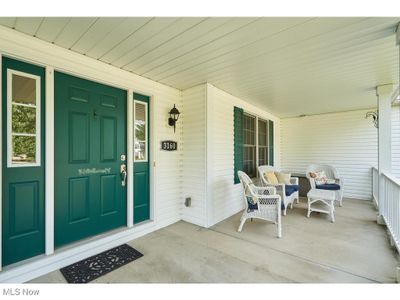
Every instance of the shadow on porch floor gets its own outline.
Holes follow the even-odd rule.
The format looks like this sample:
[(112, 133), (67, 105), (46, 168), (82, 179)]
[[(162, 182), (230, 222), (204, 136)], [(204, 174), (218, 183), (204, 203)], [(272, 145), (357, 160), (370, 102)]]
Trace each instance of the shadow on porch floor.
[[(241, 214), (235, 215), (209, 229), (205, 229), (185, 222), (179, 222), (128, 243), (144, 254), (143, 257), (94, 281), (100, 283), (159, 282), (165, 283), (230, 282), (284, 283), (289, 282), (326, 283), (395, 282), (395, 270), (398, 263), (396, 253), (390, 248), (385, 228), (376, 224), (376, 212), (370, 202), (345, 199), (343, 207), (336, 208), (336, 223), (330, 223), (327, 215), (313, 213), (310, 219), (306, 218), (306, 200), (301, 198), (301, 203), (296, 205), (283, 220), (283, 236), (280, 240), (275, 237), (276, 225), (262, 221), (246, 222), (242, 234), (236, 231)], [(30, 281), (38, 283), (66, 282), (59, 270)]]

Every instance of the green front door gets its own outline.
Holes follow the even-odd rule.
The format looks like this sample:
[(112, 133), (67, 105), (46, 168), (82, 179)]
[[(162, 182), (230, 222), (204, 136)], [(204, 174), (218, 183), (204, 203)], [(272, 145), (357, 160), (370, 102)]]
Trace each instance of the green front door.
[(123, 179), (121, 168), (125, 164), (126, 146), (126, 92), (122, 90), (62, 73), (56, 71), (55, 76), (55, 245), (59, 246), (126, 225), (126, 184)]
[(45, 169), (44, 154), (45, 136), (44, 132), (45, 100), (45, 72), (44, 68), (8, 58), (3, 57), (2, 66), (2, 163), (2, 266), (6, 265), (44, 253), (45, 245), (44, 214), (44, 175)]
[(133, 178), (134, 184), (134, 224), (150, 219), (150, 185), (149, 162), (149, 147), (150, 143), (149, 139), (150, 133), (149, 111), (150, 97), (135, 93), (134, 96), (134, 174)]

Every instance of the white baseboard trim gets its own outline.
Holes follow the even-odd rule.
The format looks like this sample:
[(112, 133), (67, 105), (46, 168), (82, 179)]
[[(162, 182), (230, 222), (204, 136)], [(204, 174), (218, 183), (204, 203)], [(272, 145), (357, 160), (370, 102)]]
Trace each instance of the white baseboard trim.
[[(143, 224), (106, 236), (87, 242), (80, 243), (78, 246), (68, 246), (55, 252), (54, 254), (48, 256), (44, 255), (31, 259), (28, 263), (27, 261), (4, 267), (0, 274), (0, 283), (22, 283), (59, 269), (73, 263), (102, 252), (122, 244), (133, 240), (154, 231), (157, 229), (155, 222), (150, 221)], [(179, 220), (175, 220), (167, 225), (169, 225), (174, 223)]]

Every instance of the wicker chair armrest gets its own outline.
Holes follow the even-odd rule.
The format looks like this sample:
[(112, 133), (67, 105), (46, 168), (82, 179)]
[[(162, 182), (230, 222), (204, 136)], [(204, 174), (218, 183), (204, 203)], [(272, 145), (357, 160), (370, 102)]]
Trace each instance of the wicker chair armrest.
[(294, 185), (298, 185), (299, 183), (299, 178), (297, 177), (291, 177), (290, 179), (290, 183)]
[(257, 201), (260, 206), (259, 208), (262, 209), (262, 206), (276, 206), (280, 208), (281, 204), (281, 199), (280, 195), (261, 195), (257, 197)]

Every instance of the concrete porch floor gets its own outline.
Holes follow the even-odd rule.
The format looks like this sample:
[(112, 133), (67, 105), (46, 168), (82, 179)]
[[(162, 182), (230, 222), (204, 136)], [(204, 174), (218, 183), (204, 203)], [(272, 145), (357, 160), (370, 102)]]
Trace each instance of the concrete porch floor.
[[(283, 219), (283, 235), (281, 239), (276, 238), (276, 226), (270, 223), (256, 220), (246, 222), (242, 233), (236, 232), (241, 213), (235, 215), (221, 222), (209, 229), (205, 229), (185, 222), (179, 222), (128, 243), (145, 255), (143, 257), (93, 281), (99, 283), (199, 283), (289, 283), (294, 282), (317, 283), (393, 283), (396, 279), (396, 266), (398, 266), (398, 256), (389, 244), (385, 228), (376, 224), (376, 212), (371, 202), (345, 199), (343, 207), (336, 207), (336, 223), (329, 222), (328, 215), (313, 213), (310, 219), (306, 218), (306, 200), (301, 198), (301, 203), (296, 205)], [(59, 270), (30, 281), (34, 283), (61, 283), (66, 282)]]

